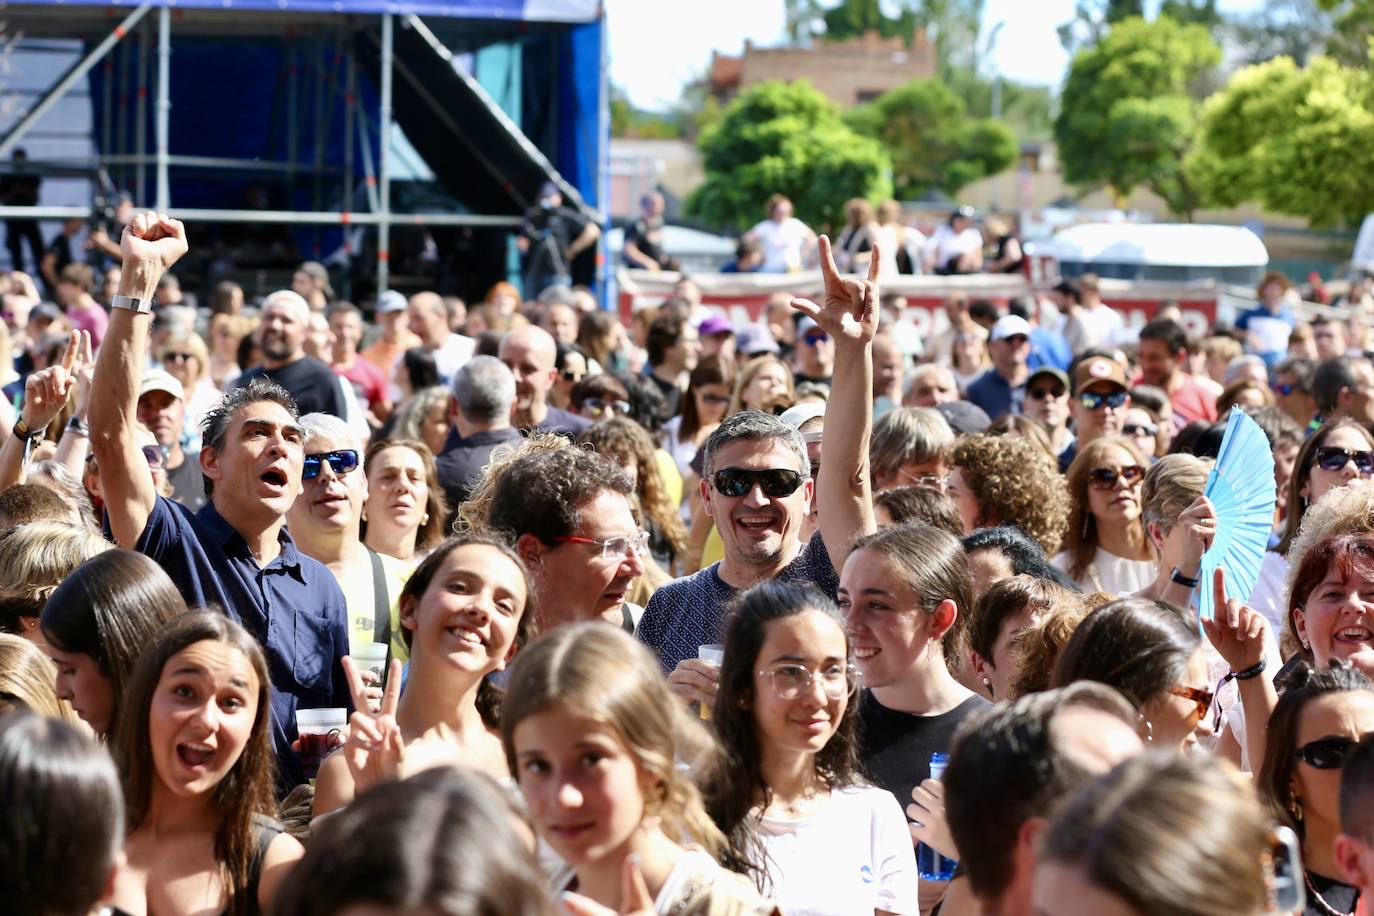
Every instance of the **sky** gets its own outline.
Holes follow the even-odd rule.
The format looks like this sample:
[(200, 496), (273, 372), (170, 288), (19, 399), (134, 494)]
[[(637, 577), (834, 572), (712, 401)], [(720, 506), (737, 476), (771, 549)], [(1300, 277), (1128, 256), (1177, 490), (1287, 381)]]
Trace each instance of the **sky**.
[[(641, 108), (660, 111), (673, 105), (685, 83), (705, 72), (714, 49), (727, 54), (739, 54), (747, 37), (763, 47), (784, 41), (784, 0), (605, 0), (610, 41), (610, 69), (612, 82), (626, 90), (632, 103)], [(985, 32), (1001, 20), (1005, 23), (991, 59), (1003, 76), (1023, 83), (1059, 86), (1068, 65), (1068, 56), (1059, 43), (1056, 28), (1073, 17), (1075, 0), (986, 0)], [(1249, 11), (1260, 5), (1259, 0), (1219, 0), (1223, 12)]]

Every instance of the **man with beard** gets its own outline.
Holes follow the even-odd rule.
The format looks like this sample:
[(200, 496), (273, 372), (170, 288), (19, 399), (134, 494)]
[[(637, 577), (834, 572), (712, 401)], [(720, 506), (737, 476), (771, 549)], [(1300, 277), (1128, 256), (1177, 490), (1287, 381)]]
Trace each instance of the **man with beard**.
[(247, 370), (240, 377), (237, 384), (241, 388), (254, 379), (265, 378), (281, 386), (292, 396), (300, 414), (326, 413), (343, 418), (349, 416), (342, 389), (337, 378), (327, 365), (305, 353), (304, 344), (311, 313), (304, 299), (292, 290), (282, 290), (270, 294), (262, 305), (258, 339), (263, 359), (262, 364)]
[(91, 447), (98, 463), (109, 534), (122, 547), (144, 553), (164, 568), (191, 607), (216, 607), (248, 629), (264, 648), (272, 679), (270, 732), (278, 770), (278, 790), (282, 794), (305, 781), (301, 761), (292, 749), (298, 709), (351, 706), (350, 694), (340, 661), (350, 648), (344, 596), (328, 568), (301, 554), (284, 525), (288, 510), (301, 491), (304, 461), (302, 434), (290, 395), (279, 386), (260, 377), (231, 392), (206, 416), (200, 462), (210, 503), (196, 513), (156, 494), (136, 432), (136, 411), (149, 330), (149, 315), (158, 277), (188, 250), (184, 226), (166, 215), (149, 212), (136, 216), (124, 231), (121, 281), (107, 335), (97, 357), (89, 416)]
[(1182, 429), (1190, 423), (1200, 420), (1211, 422), (1217, 419), (1216, 399), (1207, 387), (1198, 383), (1186, 370), (1188, 364), (1187, 335), (1183, 327), (1171, 319), (1164, 318), (1151, 321), (1141, 329), (1139, 356), (1141, 375), (1137, 382), (1161, 388), (1168, 394), (1172, 406), (1175, 429)]
[[(819, 245), (826, 295), (822, 306), (799, 298), (792, 302), (833, 339), (836, 353), (831, 394), (825, 409), (825, 474), (813, 481), (804, 436), (781, 419), (758, 411), (742, 411), (726, 419), (704, 444), (704, 464), (700, 492), (706, 514), (713, 519), (723, 543), (724, 559), (697, 573), (661, 586), (650, 598), (636, 635), (654, 650), (675, 691), (686, 699), (710, 703), (717, 688), (718, 669), (697, 659), (699, 646), (720, 642), (723, 608), (737, 591), (767, 579), (810, 582), (833, 597), (838, 584), (838, 572), (854, 538), (875, 530), (867, 465), (872, 412), (872, 342), (878, 327), (877, 249), (872, 257), (868, 281), (841, 277), (831, 256), (829, 240), (822, 236)], [(813, 497), (821, 501), (819, 531), (803, 544), (800, 533)]]

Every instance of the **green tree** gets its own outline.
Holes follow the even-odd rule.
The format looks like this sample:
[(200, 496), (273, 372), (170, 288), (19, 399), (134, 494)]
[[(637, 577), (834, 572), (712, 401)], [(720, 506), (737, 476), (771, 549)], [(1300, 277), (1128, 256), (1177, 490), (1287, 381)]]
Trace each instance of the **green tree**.
[(1221, 59), (1220, 49), (1204, 27), (1162, 17), (1151, 23), (1135, 17), (1118, 23), (1096, 44), (1076, 53), (1062, 91), (1054, 132), (1066, 180), (1077, 185), (1104, 184), (1123, 197), (1142, 185), (1162, 197), (1174, 213), (1188, 218), (1201, 202), (1184, 165), (1193, 146), (1201, 88)]
[(846, 125), (828, 99), (805, 80), (794, 83), (766, 82), (750, 87), (729, 104), (718, 122), (704, 131), (698, 144), (706, 174), (704, 182), (687, 200), (687, 211), (714, 225), (742, 230), (762, 218), (764, 204), (770, 195), (781, 192), (793, 200), (797, 217), (815, 226), (839, 219), (844, 201), (856, 196), (878, 201), (891, 195), (891, 161), (877, 141), (858, 135)]
[(888, 92), (869, 104), (858, 107), (846, 116), (853, 128), (880, 141), (892, 157), (894, 189), (901, 199), (913, 199), (933, 188), (951, 195), (973, 181), (1008, 169), (1016, 160), (1018, 147), (1015, 135), (1003, 122), (969, 117), (963, 100), (937, 79), (915, 80)]
[(1251, 200), (1271, 211), (1305, 217), (1314, 224), (1355, 223), (1374, 208), (1374, 186), (1367, 177), (1374, 168), (1374, 76), (1367, 67), (1347, 67), (1327, 57), (1316, 57), (1301, 69), (1290, 58), (1282, 57), (1238, 71), (1225, 88), (1207, 101), (1201, 117), (1201, 140), (1188, 169), (1205, 192), (1208, 203), (1227, 207)]
[(892, 16), (886, 13), (880, 0), (843, 0), (838, 5), (823, 12), (821, 16), (825, 26), (825, 38), (834, 42), (864, 35), (867, 31), (875, 31), (887, 38), (898, 37), (910, 42), (916, 23), (915, 12), (903, 3)]

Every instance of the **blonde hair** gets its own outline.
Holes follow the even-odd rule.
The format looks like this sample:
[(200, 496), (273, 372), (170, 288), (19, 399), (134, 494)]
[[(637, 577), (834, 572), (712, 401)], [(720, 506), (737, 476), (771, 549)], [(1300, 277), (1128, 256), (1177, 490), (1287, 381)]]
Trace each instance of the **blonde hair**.
[[(160, 346), (157, 354), (159, 362), (165, 363), (165, 354), (172, 351), (184, 351), (190, 353), (196, 361), (199, 368), (196, 374), (197, 380), (206, 376), (209, 371), (209, 354), (206, 344), (198, 333), (169, 335)], [(185, 397), (188, 401), (194, 392), (186, 391)]]
[(892, 479), (906, 463), (924, 463), (945, 458), (955, 443), (955, 437), (947, 422), (941, 414), (932, 408), (918, 407), (897, 407), (887, 412), (874, 423), (869, 448), (869, 459), (872, 478), (876, 482), (893, 483)]
[(789, 406), (795, 398), (795, 391), (793, 375), (789, 367), (777, 356), (769, 354), (752, 358), (738, 375), (726, 414), (730, 416), (745, 408), (742, 399), (744, 393), (757, 375), (767, 366), (777, 365), (783, 368), (786, 384), (786, 399)]
[(1165, 456), (1148, 469), (1141, 490), (1142, 520), (1148, 535), (1148, 525), (1158, 523), (1165, 534), (1171, 531), (1176, 524), (1179, 516), (1203, 493), (1211, 463), (1190, 454), (1173, 454)]
[(598, 721), (612, 730), (643, 771), (657, 780), (657, 791), (644, 799), (645, 816), (661, 819), (664, 833), (675, 840), (696, 843), (717, 858), (726, 847), (725, 837), (706, 813), (697, 784), (678, 768), (679, 761), (695, 772), (711, 771), (719, 759), (717, 748), (706, 731), (671, 692), (657, 662), (644, 645), (617, 628), (599, 621), (558, 627), (521, 651), (510, 670), (502, 713), (502, 739), (510, 771), (520, 777), (514, 733), (523, 720), (557, 708)]
[(0, 536), (0, 603), (18, 611), (21, 616), (38, 616), (48, 598), (69, 572), (89, 559), (115, 546), (95, 532), (68, 522), (41, 520), (18, 526)]
[(57, 697), (54, 689), (56, 670), (51, 662), (34, 643), (22, 637), (0, 632), (0, 715), (25, 708), (47, 717), (75, 723), (77, 718), (68, 704)]
[(975, 495), (980, 511), (979, 526), (1013, 525), (1034, 539), (1048, 555), (1055, 555), (1063, 541), (1070, 509), (1069, 494), (1055, 462), (1043, 449), (1030, 439), (980, 434), (959, 439), (951, 453), (951, 465), (959, 468), (968, 487)]
[(1243, 348), (1240, 342), (1229, 336), (1212, 336), (1203, 339), (1199, 345), (1200, 352), (1208, 358), (1215, 357), (1223, 358), (1227, 362), (1243, 354)]

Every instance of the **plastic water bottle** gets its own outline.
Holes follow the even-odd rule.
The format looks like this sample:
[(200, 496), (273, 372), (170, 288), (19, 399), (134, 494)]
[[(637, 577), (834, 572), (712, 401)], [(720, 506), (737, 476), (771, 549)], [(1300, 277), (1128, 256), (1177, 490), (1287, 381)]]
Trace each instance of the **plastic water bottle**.
[[(916, 853), (919, 877), (926, 881), (948, 881), (953, 878), (957, 861), (941, 854), (922, 841), (917, 846)], [(941, 780), (948, 761), (948, 755), (943, 753), (932, 753), (929, 762), (930, 779)]]

